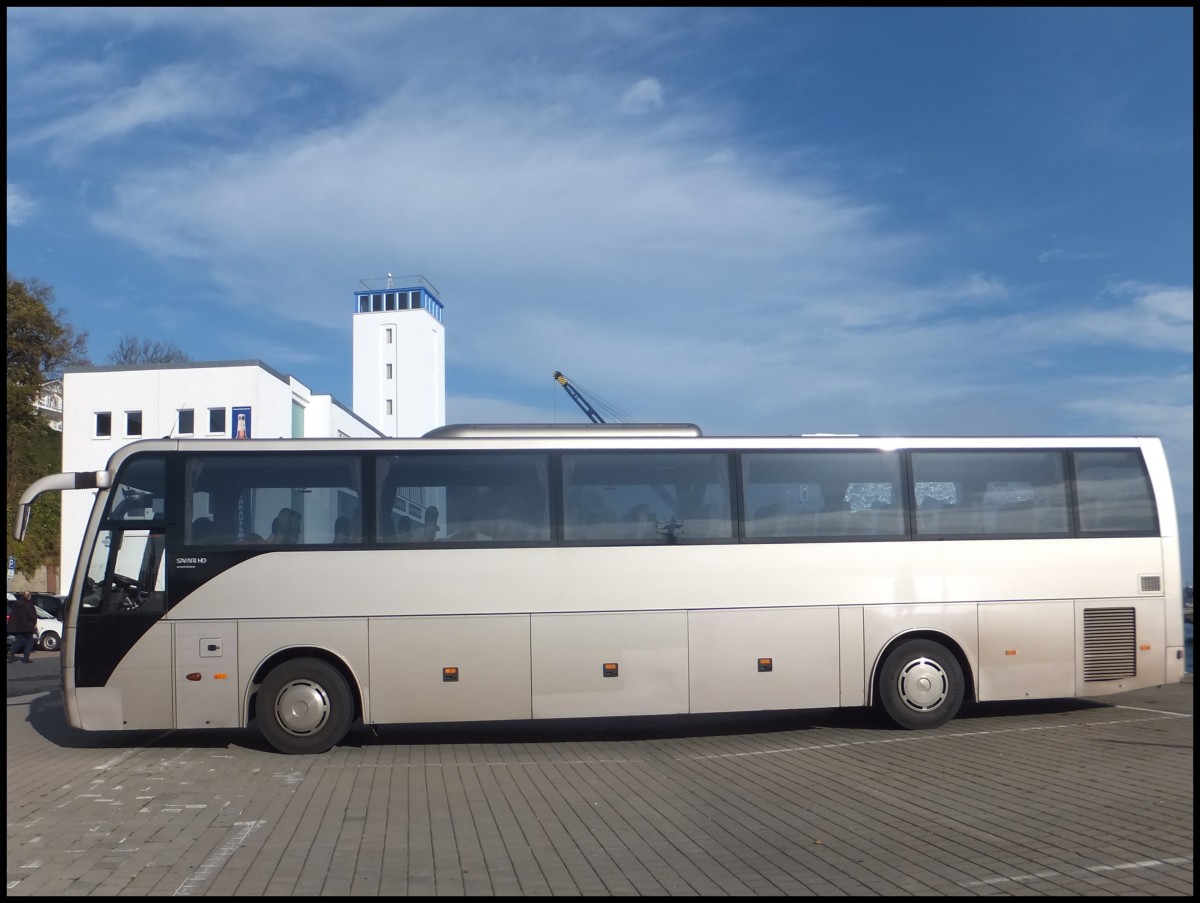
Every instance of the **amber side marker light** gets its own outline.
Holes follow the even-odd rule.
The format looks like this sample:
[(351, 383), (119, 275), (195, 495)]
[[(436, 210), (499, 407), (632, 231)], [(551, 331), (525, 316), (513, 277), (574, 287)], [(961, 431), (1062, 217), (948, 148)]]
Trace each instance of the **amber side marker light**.
[(603, 663), (603, 677), (618, 677), (618, 663)]
[(456, 667), (444, 667), (442, 670), (442, 678), (443, 682), (458, 682), (459, 678), (459, 669)]
[(773, 658), (759, 658), (757, 661), (757, 670), (764, 673), (773, 671)]

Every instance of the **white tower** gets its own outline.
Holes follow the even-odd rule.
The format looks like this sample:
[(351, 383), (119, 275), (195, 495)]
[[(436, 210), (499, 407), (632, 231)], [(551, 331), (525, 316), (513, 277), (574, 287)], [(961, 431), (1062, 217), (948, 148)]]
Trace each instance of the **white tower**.
[(390, 274), (385, 278), (360, 280), (364, 288), (355, 292), (353, 328), (353, 412), (389, 437), (418, 436), (445, 423), (445, 343), (442, 305), (433, 286), (423, 276), (396, 277)]

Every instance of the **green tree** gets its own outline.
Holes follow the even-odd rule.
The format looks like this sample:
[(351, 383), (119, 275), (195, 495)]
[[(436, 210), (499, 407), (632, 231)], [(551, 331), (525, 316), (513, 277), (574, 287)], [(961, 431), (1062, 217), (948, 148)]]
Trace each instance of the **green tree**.
[(139, 339), (132, 336), (122, 336), (116, 348), (109, 354), (107, 359), (110, 364), (121, 365), (153, 364), (187, 362), (191, 359), (186, 353), (172, 343), (160, 340)]
[[(78, 332), (66, 322), (64, 313), (54, 308), (54, 290), (36, 279), (20, 281), (7, 274), (7, 397), (6, 500), (7, 522), (10, 528), (21, 493), (36, 479), (61, 470), (62, 438), (35, 410), (36, 395), (47, 380), (61, 377), (64, 367), (89, 363), (86, 356), (87, 332)], [(8, 555), (16, 558), (20, 572), (31, 577), (41, 565), (56, 563), (59, 555), (60, 501), (57, 493), (49, 493), (38, 500), (25, 540), (19, 543), (9, 535), (7, 542)]]

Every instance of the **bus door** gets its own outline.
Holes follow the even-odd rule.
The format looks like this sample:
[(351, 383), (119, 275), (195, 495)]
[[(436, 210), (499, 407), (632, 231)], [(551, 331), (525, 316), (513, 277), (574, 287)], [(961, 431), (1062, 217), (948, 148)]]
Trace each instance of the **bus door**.
[(104, 711), (101, 721), (114, 721), (113, 728), (172, 727), (172, 704), (166, 675), (171, 656), (170, 625), (163, 621), (167, 606), (166, 565), (165, 461), (159, 456), (132, 457), (119, 475), (90, 551), (79, 606), (65, 646), (66, 667), (73, 669), (71, 684), (88, 700), (92, 711)]
[(140, 657), (145, 655), (146, 634), (162, 620), (166, 606), (165, 536), (162, 530), (116, 529), (100, 530), (85, 581), (78, 619), (75, 662), (78, 669), (77, 682), (83, 686), (105, 686), (123, 659), (141, 643)]

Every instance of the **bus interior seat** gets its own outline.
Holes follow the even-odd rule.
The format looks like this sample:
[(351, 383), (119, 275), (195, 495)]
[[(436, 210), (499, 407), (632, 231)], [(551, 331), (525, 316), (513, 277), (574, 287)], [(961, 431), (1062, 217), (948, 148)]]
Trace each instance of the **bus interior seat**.
[(685, 535), (689, 535), (693, 538), (709, 538), (726, 537), (730, 535), (731, 525), (725, 506), (714, 503), (710, 503), (700, 506), (691, 517), (684, 518), (685, 530)]
[(985, 511), (984, 516), (985, 524), (990, 520), (995, 529), (987, 531), (1001, 534), (1030, 533), (1035, 531), (1034, 508), (1031, 500), (999, 505), (990, 512)]
[(214, 537), (214, 520), (210, 517), (198, 517), (191, 523), (190, 540), (191, 544), (199, 545), (211, 543)]
[(657, 517), (647, 504), (639, 504), (632, 507), (623, 518), (624, 523), (632, 526), (632, 530), (624, 531), (626, 535), (621, 538), (646, 539), (653, 538), (656, 534)]
[(930, 496), (926, 496), (918, 503), (917, 518), (917, 527), (918, 533), (926, 535), (936, 535), (942, 532), (941, 517), (942, 511), (948, 507), (948, 503), (940, 499)]
[(757, 508), (748, 530), (748, 534), (753, 537), (776, 537), (785, 535), (785, 526), (782, 514), (782, 504), (777, 502)]
[(848, 536), (855, 536), (872, 535), (876, 533), (877, 512), (871, 508), (859, 508), (841, 512), (840, 521), (841, 528), (839, 535)]
[(905, 531), (905, 526), (902, 507), (893, 503), (882, 505), (872, 510), (874, 517), (873, 529), (878, 535), (903, 535)]
[(821, 507), (807, 506), (793, 512), (786, 510), (784, 503), (778, 502), (756, 508), (751, 535), (761, 537), (792, 537), (817, 535), (821, 517)]

